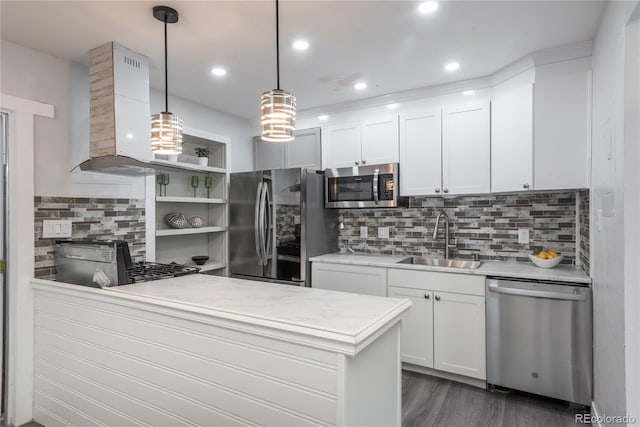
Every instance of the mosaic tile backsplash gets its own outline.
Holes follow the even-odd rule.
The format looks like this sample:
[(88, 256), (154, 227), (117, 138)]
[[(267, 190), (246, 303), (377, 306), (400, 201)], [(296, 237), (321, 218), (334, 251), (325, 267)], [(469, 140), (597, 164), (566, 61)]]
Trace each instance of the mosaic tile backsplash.
[(145, 261), (145, 200), (139, 199), (81, 198), (36, 196), (34, 200), (35, 214), (35, 267), (34, 276), (40, 278), (55, 278), (54, 245), (56, 239), (43, 239), (43, 219), (72, 220), (72, 238), (100, 240), (121, 239), (129, 242), (131, 255), (134, 261)]
[[(442, 198), (411, 197), (408, 208), (374, 209), (345, 209), (340, 211), (340, 220), (344, 227), (340, 232), (339, 239), (340, 250), (345, 253), (348, 247), (356, 252), (436, 257), (444, 256), (444, 230), (442, 221), (437, 240), (432, 237), (437, 212), (443, 210), (449, 217), (450, 242), (455, 244), (455, 248), (450, 248), (450, 257), (470, 259), (477, 255), (480, 260), (494, 260), (518, 262), (530, 262), (527, 254), (544, 249), (555, 250), (564, 254), (563, 264), (573, 264), (576, 256), (576, 192), (571, 192), (557, 193), (539, 193), (469, 196)], [(530, 234), (530, 244), (518, 244), (518, 229), (528, 229)], [(381, 239), (377, 237), (379, 227), (389, 227), (389, 239)], [(368, 238), (360, 238), (360, 226), (368, 226)], [(581, 255), (581, 259), (589, 259), (588, 253)], [(586, 244), (583, 249), (590, 250)]]
[(579, 239), (581, 266), (588, 275), (590, 274), (590, 194), (589, 190), (581, 190), (579, 194), (579, 216), (580, 234)]

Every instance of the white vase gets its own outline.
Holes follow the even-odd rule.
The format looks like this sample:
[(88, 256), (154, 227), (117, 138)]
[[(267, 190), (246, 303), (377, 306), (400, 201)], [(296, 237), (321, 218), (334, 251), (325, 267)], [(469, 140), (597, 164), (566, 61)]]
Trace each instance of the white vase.
[(178, 158), (178, 155), (176, 154), (171, 154), (167, 156), (168, 160), (173, 162), (177, 162)]
[(201, 166), (208, 166), (208, 157), (198, 157), (198, 164)]

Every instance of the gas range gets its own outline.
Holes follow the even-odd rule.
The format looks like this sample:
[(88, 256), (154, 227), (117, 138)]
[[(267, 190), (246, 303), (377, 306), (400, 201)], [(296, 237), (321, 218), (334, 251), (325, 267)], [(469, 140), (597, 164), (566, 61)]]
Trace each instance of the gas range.
[(84, 241), (60, 240), (56, 243), (56, 280), (67, 283), (103, 288), (175, 277), (198, 273), (200, 268), (173, 263), (169, 264), (162, 264), (151, 262), (132, 262), (127, 242), (115, 240), (111, 241)]
[(149, 262), (138, 262), (133, 264), (128, 270), (128, 274), (130, 283), (138, 283), (168, 278), (184, 276), (184, 275), (195, 274), (199, 272), (201, 268), (182, 265), (176, 263), (164, 264)]

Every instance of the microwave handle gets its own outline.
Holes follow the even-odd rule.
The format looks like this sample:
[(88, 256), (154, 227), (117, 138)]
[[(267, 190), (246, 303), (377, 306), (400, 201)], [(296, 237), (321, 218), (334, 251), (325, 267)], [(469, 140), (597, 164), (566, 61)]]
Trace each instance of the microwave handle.
[(379, 203), (379, 188), (378, 184), (379, 178), (379, 169), (375, 169), (373, 177), (372, 185), (373, 187), (373, 199), (375, 204), (378, 205)]

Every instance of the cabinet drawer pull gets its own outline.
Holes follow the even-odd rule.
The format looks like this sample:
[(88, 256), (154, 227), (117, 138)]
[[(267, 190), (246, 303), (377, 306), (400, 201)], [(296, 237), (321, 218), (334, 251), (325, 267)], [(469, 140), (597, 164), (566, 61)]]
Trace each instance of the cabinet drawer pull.
[(360, 162), (356, 161), (354, 162), (357, 167), (359, 164), (359, 163)]
[(436, 190), (435, 188), (435, 193), (440, 193), (441, 190), (438, 188)]
[(523, 186), (524, 189), (529, 189), (530, 187), (531, 186), (527, 183), (526, 182)]
[(366, 160), (362, 160), (362, 164), (365, 165), (366, 164)]
[(436, 301), (440, 301), (441, 297), (436, 295), (435, 298)]
[(426, 293), (424, 294), (424, 298), (428, 300), (429, 298), (430, 300), (430, 294)]
[(445, 193), (448, 193), (449, 191), (450, 190), (446, 188), (442, 191)]

